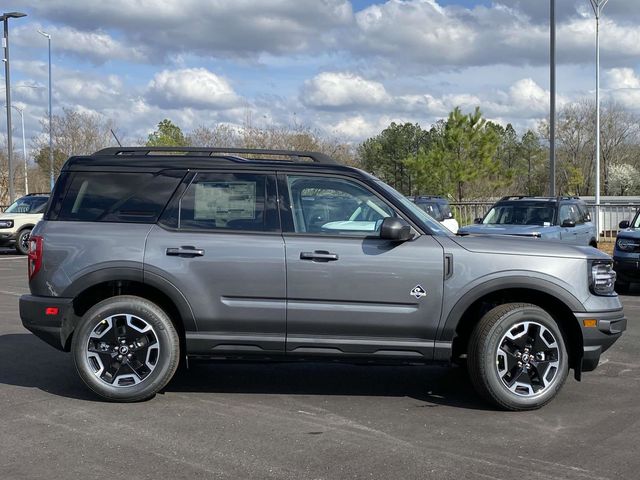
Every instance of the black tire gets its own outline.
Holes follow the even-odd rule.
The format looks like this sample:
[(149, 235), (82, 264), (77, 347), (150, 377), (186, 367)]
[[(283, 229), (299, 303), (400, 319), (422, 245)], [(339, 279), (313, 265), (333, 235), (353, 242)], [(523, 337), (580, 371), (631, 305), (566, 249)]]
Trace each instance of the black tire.
[(20, 231), (17, 236), (15, 246), (17, 253), (24, 255), (28, 254), (29, 248), (29, 238), (31, 233), (31, 229), (27, 228)]
[[(155, 304), (143, 298), (132, 296), (118, 296), (101, 301), (86, 312), (73, 334), (72, 353), (77, 372), (86, 385), (95, 393), (107, 400), (122, 402), (133, 402), (149, 399), (166, 386), (176, 372), (180, 357), (180, 339), (175, 327), (165, 312)], [(147, 348), (136, 351), (123, 352), (132, 354), (132, 360), (125, 359), (118, 361), (110, 348), (97, 354), (96, 344), (109, 343), (118, 347), (123, 339), (119, 334), (148, 338), (135, 347), (146, 342)], [(144, 336), (138, 329), (133, 329), (129, 323), (130, 318), (139, 326), (151, 327)], [(105, 368), (106, 362), (110, 362), (113, 369), (117, 369), (111, 377), (111, 385), (103, 376), (109, 375), (110, 368)], [(152, 370), (141, 375), (131, 366), (135, 364), (139, 365), (142, 370)], [(106, 340), (102, 342), (102, 337), (95, 337), (98, 328), (108, 330), (102, 334)], [(152, 348), (158, 352), (153, 355), (153, 365), (149, 367), (150, 352)], [(105, 359), (105, 363), (96, 364), (96, 357)], [(145, 357), (143, 363), (135, 356)], [(126, 384), (136, 380), (137, 376), (139, 383)], [(124, 347), (130, 341), (126, 339)], [(108, 372), (100, 376), (101, 371)]]
[[(503, 409), (515, 411), (538, 409), (552, 400), (562, 387), (567, 377), (569, 361), (564, 338), (558, 324), (546, 311), (535, 305), (522, 303), (512, 303), (498, 306), (486, 313), (475, 327), (470, 339), (467, 365), (471, 381), (480, 395), (493, 404)], [(500, 362), (507, 362), (504, 346), (511, 341), (507, 336), (520, 329), (527, 334), (518, 334), (518, 342), (530, 343), (537, 330), (544, 345), (538, 341), (531, 342), (534, 348), (527, 349), (510, 356), (509, 362), (514, 362), (513, 369), (504, 366), (504, 372), (508, 372), (503, 376), (500, 371)], [(529, 391), (516, 381), (521, 378), (525, 379), (522, 383), (530, 382)], [(545, 366), (543, 386), (538, 374)], [(512, 391), (507, 384), (508, 379), (513, 380), (512, 387), (521, 392)], [(550, 342), (555, 348), (544, 351), (552, 337), (555, 342)], [(524, 365), (517, 359), (523, 360), (525, 350), (528, 356)], [(535, 351), (545, 360), (538, 361)], [(508, 347), (512, 351), (517, 347)]]
[(626, 294), (629, 292), (630, 288), (630, 283), (617, 280), (616, 279), (615, 285), (615, 289), (616, 293), (621, 294)]

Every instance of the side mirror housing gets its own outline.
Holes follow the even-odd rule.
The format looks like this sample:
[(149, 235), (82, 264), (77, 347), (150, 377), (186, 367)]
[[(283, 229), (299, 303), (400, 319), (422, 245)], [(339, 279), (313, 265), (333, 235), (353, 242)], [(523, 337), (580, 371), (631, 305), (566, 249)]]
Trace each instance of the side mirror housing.
[(630, 223), (628, 220), (624, 220), (619, 223), (619, 228), (622, 229), (626, 229), (630, 227)]
[(572, 228), (576, 226), (576, 225), (575, 221), (569, 219), (565, 219), (562, 223), (561, 226), (565, 228)]
[(411, 231), (411, 227), (405, 221), (395, 217), (388, 217), (383, 220), (380, 229), (380, 238), (386, 240), (397, 242), (404, 242), (412, 239), (414, 235)]
[(474, 219), (474, 224), (481, 224), (483, 220), (483, 218), (479, 217)]

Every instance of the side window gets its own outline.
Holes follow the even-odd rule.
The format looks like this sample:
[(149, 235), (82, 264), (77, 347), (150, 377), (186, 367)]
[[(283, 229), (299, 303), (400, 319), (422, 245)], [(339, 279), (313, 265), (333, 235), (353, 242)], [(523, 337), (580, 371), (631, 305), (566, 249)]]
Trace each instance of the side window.
[(355, 182), (339, 178), (308, 176), (295, 176), (291, 175), (286, 177), (288, 188), (295, 232), (333, 235), (368, 236), (378, 231), (384, 218), (396, 215), (393, 209), (367, 189)]
[(560, 208), (560, 225), (566, 220), (571, 220), (578, 224), (583, 223), (582, 217), (576, 204), (563, 204)]
[(580, 223), (590, 222), (591, 220), (591, 216), (588, 207), (584, 204), (577, 204), (580, 214), (582, 218), (582, 222)]
[(56, 191), (56, 197), (53, 201), (53, 220), (71, 221), (148, 223), (155, 223), (183, 176), (185, 172), (139, 173), (103, 172), (73, 172), (70, 178), (65, 178), (65, 184), (70, 184), (65, 193)]
[(269, 176), (265, 174), (243, 173), (198, 173), (177, 203), (171, 208), (163, 222), (180, 229), (213, 231), (220, 230), (261, 232), (278, 230), (277, 211), (270, 203), (270, 196), (268, 192)]

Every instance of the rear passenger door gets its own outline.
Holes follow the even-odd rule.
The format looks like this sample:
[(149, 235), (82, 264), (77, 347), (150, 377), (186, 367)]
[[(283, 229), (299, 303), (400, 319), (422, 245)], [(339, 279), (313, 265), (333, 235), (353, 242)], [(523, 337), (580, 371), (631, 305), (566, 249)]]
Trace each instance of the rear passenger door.
[(285, 268), (284, 247), (276, 205), (275, 173), (259, 171), (200, 171), (187, 177), (183, 186), (166, 210), (160, 221), (149, 234), (145, 251), (145, 279), (150, 281), (155, 277), (161, 277), (175, 285), (187, 300), (194, 314), (197, 331), (186, 331), (187, 348), (190, 354), (216, 355), (233, 354), (259, 354), (273, 352), (284, 352), (285, 338)]

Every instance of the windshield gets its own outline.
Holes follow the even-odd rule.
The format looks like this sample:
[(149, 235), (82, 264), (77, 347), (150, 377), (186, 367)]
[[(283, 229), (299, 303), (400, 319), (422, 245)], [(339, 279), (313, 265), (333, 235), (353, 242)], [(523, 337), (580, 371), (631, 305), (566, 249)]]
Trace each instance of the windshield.
[(27, 214), (37, 214), (43, 212), (47, 202), (49, 198), (45, 197), (23, 197), (15, 201), (11, 206), (10, 205), (4, 213)]
[(528, 204), (518, 203), (495, 205), (485, 217), (482, 224), (517, 225), (528, 225), (549, 226), (554, 223), (554, 215), (555, 209), (552, 204), (538, 203), (530, 203)]
[(399, 201), (403, 206), (412, 212), (415, 216), (419, 218), (432, 233), (446, 235), (452, 235), (452, 233), (415, 204), (390, 186), (380, 180), (376, 179), (376, 183), (386, 192), (395, 199)]

